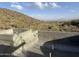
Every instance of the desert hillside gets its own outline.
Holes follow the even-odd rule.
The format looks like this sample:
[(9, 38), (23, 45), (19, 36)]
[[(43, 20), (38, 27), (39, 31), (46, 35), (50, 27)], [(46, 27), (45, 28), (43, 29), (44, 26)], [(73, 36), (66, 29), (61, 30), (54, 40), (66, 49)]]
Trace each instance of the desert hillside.
[(0, 29), (4, 29), (13, 28), (26, 28), (31, 27), (30, 25), (34, 24), (32, 23), (36, 23), (40, 22), (40, 21), (33, 18), (20, 13), (12, 10), (1, 8), (0, 9)]
[(0, 8), (0, 29), (4, 29), (17, 28), (26, 28), (31, 29), (29, 28), (41, 30), (45, 30), (58, 31), (64, 31), (68, 32), (66, 31), (71, 32), (69, 31), (74, 32), (79, 32), (79, 20), (75, 20), (74, 22), (74, 20), (70, 21), (66, 21), (60, 22), (54, 21), (48, 22), (50, 21), (46, 22), (48, 21), (42, 21), (38, 20), (26, 15), (22, 14), (22, 13), (11, 10), (3, 8)]

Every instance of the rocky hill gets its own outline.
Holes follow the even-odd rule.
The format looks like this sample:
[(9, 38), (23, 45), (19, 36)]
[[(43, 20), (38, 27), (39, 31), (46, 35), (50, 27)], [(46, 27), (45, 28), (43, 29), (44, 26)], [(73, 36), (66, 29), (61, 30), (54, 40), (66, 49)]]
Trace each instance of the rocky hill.
[(0, 8), (0, 29), (4, 29), (15, 28), (26, 28), (27, 26), (27, 28), (31, 26), (29, 25), (32, 25), (34, 23), (39, 23), (40, 21), (33, 18), (25, 15), (21, 13), (11, 10), (2, 8)]
[(51, 21), (52, 22), (47, 21), (46, 23), (46, 21), (42, 21), (38, 20), (26, 15), (22, 14), (22, 13), (11, 10), (3, 8), (0, 8), (0, 29), (4, 29), (17, 28), (26, 28), (31, 29), (29, 28), (33, 29), (42, 30), (46, 30), (51, 31), (49, 30), (54, 31), (64, 31), (68, 32), (66, 31), (71, 32), (79, 32), (79, 21), (78, 23), (79, 20), (75, 21), (76, 22), (72, 21), (64, 22), (65, 21), (61, 22)]

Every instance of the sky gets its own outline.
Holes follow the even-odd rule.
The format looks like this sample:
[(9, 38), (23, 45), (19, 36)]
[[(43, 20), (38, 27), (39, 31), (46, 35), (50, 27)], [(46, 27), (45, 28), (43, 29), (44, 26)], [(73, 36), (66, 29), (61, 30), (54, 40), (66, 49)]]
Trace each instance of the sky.
[(42, 20), (48, 21), (51, 20), (59, 20), (57, 21), (64, 20), (78, 19), (79, 19), (79, 2), (0, 2), (0, 8), (5, 8), (17, 11), (29, 16), (30, 16), (37, 19)]

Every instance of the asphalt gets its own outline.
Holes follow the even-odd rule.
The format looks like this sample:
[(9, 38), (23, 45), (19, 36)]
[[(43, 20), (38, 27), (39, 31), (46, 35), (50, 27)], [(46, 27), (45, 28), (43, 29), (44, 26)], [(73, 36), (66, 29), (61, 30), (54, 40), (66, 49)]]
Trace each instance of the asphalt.
[[(57, 40), (55, 41), (60, 40), (63, 38), (72, 37), (78, 35), (79, 35), (79, 33), (75, 32), (58, 32), (44, 31), (39, 31), (38, 33), (38, 38), (40, 40), (36, 43), (38, 44), (36, 44), (28, 50), (25, 52), (23, 52), (26, 57), (49, 57), (50, 56), (50, 52), (49, 49), (48, 49), (44, 47), (41, 46), (44, 46), (48, 41), (50, 45), (52, 41)], [(67, 44), (67, 43), (66, 42), (66, 44)], [(54, 46), (53, 45), (53, 47), (54, 47)], [(53, 51), (52, 52), (53, 54)]]
[[(68, 37), (78, 36), (79, 35), (79, 33), (76, 32), (52, 32), (52, 31), (38, 31), (38, 40), (37, 43), (34, 45), (33, 46), (31, 45), (31, 47), (26, 51), (24, 50), (22, 52), (24, 54), (24, 57), (49, 57), (49, 54), (50, 53), (49, 50), (46, 48), (45, 47), (42, 48), (42, 46), (44, 46), (47, 42), (50, 42), (49, 44), (55, 40), (58, 41), (58, 40), (62, 40), (62, 39), (64, 40), (63, 38), (67, 38)], [(0, 51), (4, 51), (5, 49), (9, 49), (8, 51), (10, 51), (11, 49), (9, 49), (10, 47), (9, 46), (6, 46), (6, 48), (5, 48), (5, 46), (2, 45), (1, 44)], [(12, 36), (7, 36), (5, 35), (5, 37), (4, 37), (0, 35), (0, 38), (7, 38), (7, 39), (11, 39), (10, 37)], [(57, 50), (59, 53), (60, 51)], [(3, 46), (4, 48), (2, 49)], [(68, 44), (67, 42), (66, 44)], [(26, 47), (28, 47), (27, 45)], [(3, 40), (3, 39), (2, 39)], [(68, 39), (69, 40), (69, 39)], [(67, 41), (68, 42), (68, 41)], [(58, 46), (58, 45), (57, 45)], [(13, 48), (13, 47), (12, 48)], [(7, 51), (7, 50), (6, 50)], [(56, 50), (55, 50), (56, 51)], [(2, 52), (1, 52), (2, 53)], [(57, 53), (57, 52), (56, 52)], [(16, 55), (15, 56), (16, 56)]]

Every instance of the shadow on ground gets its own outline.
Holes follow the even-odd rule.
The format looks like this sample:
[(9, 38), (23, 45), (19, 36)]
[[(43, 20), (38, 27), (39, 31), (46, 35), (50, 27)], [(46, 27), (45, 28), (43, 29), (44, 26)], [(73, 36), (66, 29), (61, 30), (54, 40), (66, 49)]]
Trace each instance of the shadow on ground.
[[(40, 46), (40, 49), (43, 54), (44, 55), (40, 55), (40, 54), (28, 51), (27, 52), (25, 55), (28, 57), (49, 57), (49, 53), (51, 53), (51, 56), (54, 57), (79, 57), (79, 35), (75, 35), (77, 36), (68, 37), (56, 40), (49, 41), (44, 43), (43, 46)], [(26, 43), (23, 43), (21, 44), (17, 47), (8, 46), (2, 45), (0, 45), (0, 55), (1, 57), (5, 57), (6, 56), (7, 57), (12, 56), (14, 56), (10, 54), (15, 51), (17, 49), (25, 44)], [(2, 54), (2, 55), (1, 56), (1, 54)], [(9, 55), (7, 55), (7, 54), (8, 54)]]
[(79, 35), (75, 35), (77, 36), (68, 37), (56, 40), (49, 41), (44, 43), (43, 46), (40, 47), (41, 50), (45, 56), (49, 56), (50, 51), (51, 53), (52, 58), (53, 56), (56, 57), (79, 57)]
[(14, 55), (12, 55), (12, 51), (13, 52), (19, 48), (20, 47), (24, 45), (25, 43), (24, 41), (23, 43), (16, 47), (4, 45), (0, 45), (0, 57), (14, 57)]
[(27, 51), (25, 55), (28, 57), (45, 57), (45, 56), (40, 54), (28, 51)]

